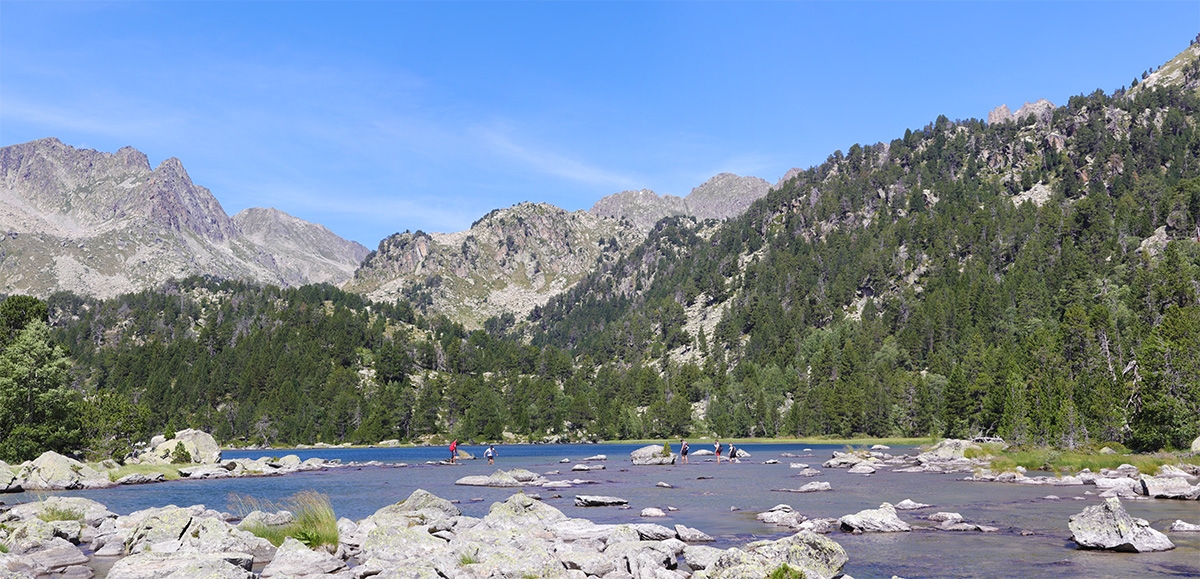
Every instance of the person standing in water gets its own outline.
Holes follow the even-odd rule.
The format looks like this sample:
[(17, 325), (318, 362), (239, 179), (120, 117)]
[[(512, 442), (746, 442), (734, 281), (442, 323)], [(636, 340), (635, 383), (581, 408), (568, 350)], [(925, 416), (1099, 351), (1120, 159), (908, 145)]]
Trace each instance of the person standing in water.
[(689, 446), (686, 440), (681, 439), (681, 443), (680, 452), (683, 464), (688, 464), (688, 458)]
[(722, 447), (719, 438), (715, 440), (714, 447), (717, 463), (719, 466), (721, 459)]
[(456, 438), (449, 444), (450, 458), (450, 464), (456, 464), (457, 448), (458, 442)]
[(488, 449), (484, 453), (489, 465), (493, 465), (496, 452), (493, 445), (489, 445)]

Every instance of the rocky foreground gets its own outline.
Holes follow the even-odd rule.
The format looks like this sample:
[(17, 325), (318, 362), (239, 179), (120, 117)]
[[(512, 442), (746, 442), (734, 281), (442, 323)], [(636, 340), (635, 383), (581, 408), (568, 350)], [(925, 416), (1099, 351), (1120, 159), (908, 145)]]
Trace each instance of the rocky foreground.
[[(414, 579), (421, 578), (550, 578), (661, 579), (763, 577), (785, 563), (813, 579), (837, 576), (849, 558), (838, 542), (806, 530), (779, 540), (754, 542), (743, 547), (722, 550), (698, 544), (712, 540), (707, 534), (680, 525), (670, 528), (655, 524), (597, 524), (585, 519), (570, 518), (557, 509), (520, 493), (493, 504), (485, 518), (464, 517), (453, 503), (419, 489), (402, 502), (383, 508), (361, 521), (338, 520), (339, 544), (313, 550), (291, 537), (277, 547), (244, 529), (254, 526), (291, 524), (292, 514), (253, 512), (235, 526), (233, 516), (199, 506), (152, 508), (121, 517), (89, 499), (56, 497), (15, 507), (0, 517), (0, 539), (10, 552), (0, 554), (0, 577), (95, 577), (95, 563), (116, 559), (107, 575), (108, 579), (244, 579), (278, 577)], [(95, 554), (90, 558), (81, 546)]]

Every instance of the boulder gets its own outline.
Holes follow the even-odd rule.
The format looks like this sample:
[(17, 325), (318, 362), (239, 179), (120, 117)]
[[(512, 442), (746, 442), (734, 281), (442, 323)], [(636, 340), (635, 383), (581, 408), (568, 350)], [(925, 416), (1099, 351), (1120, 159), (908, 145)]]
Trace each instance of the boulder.
[(251, 557), (242, 553), (184, 554), (147, 553), (139, 553), (118, 560), (109, 571), (106, 579), (201, 579), (250, 579), (254, 576), (250, 572), (253, 561)]
[(616, 497), (595, 495), (577, 495), (574, 500), (575, 505), (579, 507), (614, 506), (628, 504), (628, 500)]
[(653, 518), (660, 517), (667, 517), (666, 513), (660, 509), (655, 507), (647, 507), (642, 510), (640, 514), (641, 517)]
[(219, 446), (211, 435), (203, 431), (192, 429), (184, 429), (176, 432), (173, 438), (154, 444), (157, 438), (152, 440), (150, 449), (137, 457), (142, 464), (171, 464), (177, 445), (183, 445), (195, 464), (216, 464), (221, 462), (221, 452)]
[(678, 539), (686, 543), (705, 542), (710, 542), (715, 541), (713, 537), (699, 530), (681, 525), (677, 523), (674, 527)]
[(115, 481), (117, 485), (131, 485), (153, 483), (161, 482), (165, 480), (165, 475), (162, 473), (145, 474), (139, 473), (133, 473), (120, 478)]
[(925, 452), (918, 454), (917, 459), (921, 463), (954, 460), (963, 458), (967, 449), (981, 449), (982, 447), (967, 440), (953, 439), (944, 439)]
[(324, 551), (314, 551), (296, 539), (288, 537), (278, 549), (273, 559), (263, 569), (259, 576), (264, 578), (276, 576), (299, 576), (316, 575), (336, 573), (346, 568), (346, 562)]
[(1107, 446), (1103, 446), (1098, 452), (1102, 455), (1114, 455), (1118, 454), (1118, 452)]
[(12, 467), (3, 461), (0, 461), (0, 493), (19, 492), (23, 490), (18, 474), (20, 469)]
[(900, 510), (913, 510), (931, 507), (933, 505), (915, 502), (909, 499), (905, 499), (895, 505), (895, 509)]
[(828, 579), (839, 574), (848, 559), (844, 549), (834, 541), (812, 532), (803, 531), (795, 535), (774, 541), (760, 541), (748, 544), (744, 550), (730, 549), (725, 551), (714, 561), (704, 568), (708, 579), (728, 579), (758, 577), (765, 577), (784, 563), (802, 572), (806, 578)]
[(488, 515), (484, 517), (479, 526), (487, 529), (498, 530), (519, 530), (546, 529), (569, 518), (560, 511), (554, 507), (532, 498), (522, 493), (517, 493), (502, 502), (493, 503), (489, 510)]
[(1130, 552), (1146, 552), (1170, 550), (1176, 547), (1165, 535), (1151, 528), (1146, 521), (1130, 517), (1118, 498), (1108, 498), (1103, 504), (1087, 507), (1084, 511), (1069, 518), (1068, 526), (1072, 533), (1072, 538), (1080, 548)]
[(1175, 532), (1200, 532), (1200, 524), (1191, 524), (1181, 520), (1176, 520), (1170, 528), (1170, 531)]
[(689, 545), (684, 549), (683, 556), (684, 560), (690, 568), (694, 571), (705, 569), (711, 566), (726, 551), (719, 549), (706, 546), (701, 546)]
[(794, 529), (798, 529), (801, 523), (808, 519), (807, 517), (795, 511), (790, 505), (785, 504), (781, 504), (757, 515), (756, 519), (765, 523), (788, 527)]
[(1191, 443), (1190, 448), (1191, 452), (1196, 453), (1200, 453), (1200, 437), (1198, 437)]
[(635, 450), (629, 454), (634, 465), (666, 465), (675, 463), (677, 456), (675, 453), (663, 454), (663, 447), (659, 445), (648, 445)]
[(427, 525), (437, 521), (461, 515), (461, 511), (450, 502), (422, 489), (416, 489), (403, 501), (380, 509), (366, 519), (372, 526), (394, 526), (407, 527), (419, 525)]
[(77, 520), (89, 526), (94, 527), (98, 526), (107, 519), (115, 519), (117, 515), (108, 510), (103, 504), (83, 497), (49, 496), (45, 500), (19, 504), (12, 507), (8, 512), (8, 516), (26, 520), (38, 518), (50, 512), (56, 512), (60, 515), (74, 513), (78, 515)]
[(823, 468), (841, 468), (853, 466), (869, 458), (857, 453), (845, 453), (835, 451), (831, 459), (822, 464)]
[(27, 490), (60, 490), (105, 488), (115, 486), (106, 473), (100, 472), (80, 462), (51, 451), (47, 451), (31, 462), (24, 464), (18, 476), (20, 480), (19, 486)]
[(585, 461), (606, 461), (608, 457), (604, 454), (600, 454), (589, 457), (582, 459)]
[(865, 462), (861, 462), (851, 467), (847, 472), (850, 474), (861, 474), (866, 475), (873, 474), (877, 471), (875, 468)]
[(1184, 499), (1193, 500), (1200, 497), (1200, 485), (1192, 485), (1188, 483), (1188, 479), (1168, 476), (1167, 477), (1159, 476), (1151, 477), (1144, 475), (1139, 479), (1140, 486), (1138, 490), (1141, 494), (1155, 498)]
[(870, 509), (861, 511), (855, 514), (843, 516), (838, 520), (841, 530), (848, 532), (901, 532), (910, 531), (911, 527), (897, 517), (895, 507), (889, 503), (884, 503), (877, 509)]

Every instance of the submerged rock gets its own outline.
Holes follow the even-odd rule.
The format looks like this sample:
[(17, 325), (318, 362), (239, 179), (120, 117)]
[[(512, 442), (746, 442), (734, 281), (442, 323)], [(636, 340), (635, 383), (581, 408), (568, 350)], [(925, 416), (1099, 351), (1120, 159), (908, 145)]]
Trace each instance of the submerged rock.
[(612, 506), (628, 504), (628, 500), (616, 497), (595, 495), (577, 495), (574, 500), (576, 506), (583, 507)]
[(915, 502), (909, 499), (905, 499), (895, 505), (895, 509), (900, 510), (913, 510), (931, 507), (933, 505)]
[(1080, 548), (1132, 552), (1150, 552), (1174, 549), (1175, 545), (1163, 534), (1149, 527), (1148, 522), (1130, 517), (1118, 498), (1109, 498), (1102, 504), (1088, 507), (1082, 512), (1070, 517), (1068, 525), (1073, 535), (1072, 538)]

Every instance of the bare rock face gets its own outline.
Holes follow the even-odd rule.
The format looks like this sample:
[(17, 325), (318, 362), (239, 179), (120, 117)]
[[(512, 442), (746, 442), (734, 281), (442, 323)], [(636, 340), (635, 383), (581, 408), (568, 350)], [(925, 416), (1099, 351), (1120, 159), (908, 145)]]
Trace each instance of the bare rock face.
[(548, 204), (521, 203), (510, 208), (495, 210), (475, 222), (469, 230), (450, 234), (428, 234), (420, 231), (395, 234), (381, 241), (377, 250), (370, 254), (345, 289), (367, 294), (371, 299), (387, 301), (405, 297), (475, 328), (488, 318), (510, 312), (519, 318), (545, 303), (552, 295), (565, 291), (593, 270), (598, 260), (616, 260), (643, 239), (641, 233), (617, 221), (582, 211), (570, 212)]
[(1005, 103), (988, 112), (988, 125), (993, 125), (1001, 123), (1010, 122), (1014, 119), (1013, 115)]
[(842, 530), (848, 532), (901, 532), (910, 531), (912, 527), (897, 517), (895, 508), (889, 503), (883, 503), (879, 509), (867, 509), (852, 515), (847, 515), (840, 518), (839, 523)]
[[(766, 195), (772, 187), (769, 183), (757, 177), (743, 177), (729, 173), (721, 173), (695, 188), (685, 198), (669, 195), (660, 196), (649, 190), (626, 191), (602, 198), (589, 210), (593, 214), (625, 220), (641, 231), (648, 231), (661, 219), (672, 216), (690, 216), (699, 219), (727, 219), (741, 214), (756, 200)], [(797, 169), (784, 176), (784, 181), (797, 173)]]
[(1036, 118), (1038, 122), (1044, 124), (1049, 123), (1052, 117), (1055, 106), (1052, 102), (1043, 98), (1031, 103), (1027, 102), (1013, 114), (1016, 121), (1021, 121), (1028, 117), (1032, 116)]
[(171, 157), (152, 169), (145, 154), (128, 147), (109, 153), (72, 147), (52, 138), (0, 148), (0, 231), (7, 234), (0, 237), (0, 292), (45, 296), (61, 289), (103, 298), (154, 287), (170, 279), (200, 274), (288, 286), (325, 281), (336, 283), (348, 279), (366, 251), (318, 227), (275, 212), (265, 217), (256, 209), (241, 220), (251, 232), (247, 235), (236, 221), (228, 216), (209, 190), (193, 183), (181, 161)]
[(1149, 552), (1170, 550), (1176, 546), (1162, 533), (1149, 527), (1146, 521), (1133, 518), (1126, 512), (1119, 499), (1114, 497), (1107, 499), (1105, 503), (1086, 508), (1083, 512), (1070, 517), (1068, 525), (1073, 535), (1072, 538), (1081, 548), (1130, 552)]
[(243, 235), (259, 246), (270, 248), (279, 275), (290, 285), (324, 282), (338, 284), (351, 278), (360, 263), (370, 251), (360, 243), (341, 238), (322, 225), (297, 218), (275, 208), (248, 208), (234, 215), (231, 220), (240, 228)]

